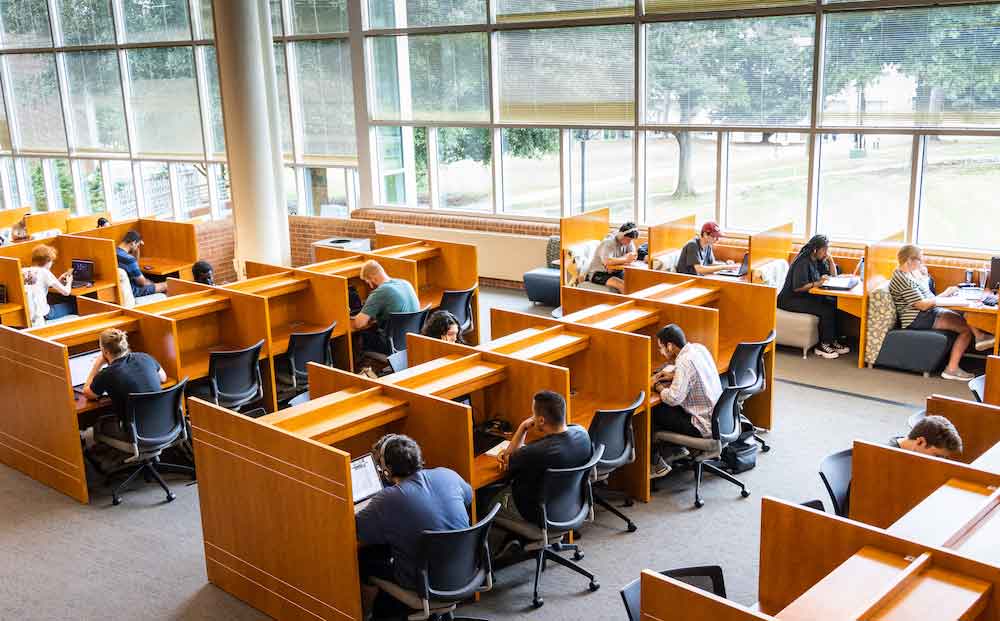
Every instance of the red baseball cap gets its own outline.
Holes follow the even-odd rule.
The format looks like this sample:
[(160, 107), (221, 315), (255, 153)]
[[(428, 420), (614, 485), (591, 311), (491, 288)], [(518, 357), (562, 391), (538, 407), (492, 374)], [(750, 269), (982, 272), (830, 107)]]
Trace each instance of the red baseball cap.
[(702, 227), (701, 232), (702, 235), (709, 235), (716, 238), (721, 238), (721, 230), (719, 226), (714, 222), (709, 221), (705, 223)]

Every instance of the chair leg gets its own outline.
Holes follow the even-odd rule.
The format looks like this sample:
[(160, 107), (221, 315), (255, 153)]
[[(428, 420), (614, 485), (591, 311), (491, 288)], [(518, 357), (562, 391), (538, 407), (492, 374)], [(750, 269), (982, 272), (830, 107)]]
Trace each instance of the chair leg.
[(164, 473), (185, 474), (190, 475), (191, 480), (197, 480), (195, 468), (188, 466), (163, 462), (158, 462), (156, 466), (157, 470)]
[(739, 487), (741, 491), (741, 496), (745, 498), (751, 494), (746, 489), (746, 487), (744, 483), (716, 465), (710, 462), (703, 462), (702, 464), (709, 472), (726, 480)]
[(701, 508), (704, 504), (701, 498), (700, 490), (703, 471), (703, 462), (699, 461), (695, 464), (695, 508)]
[(533, 598), (532, 604), (535, 609), (539, 608), (544, 604), (544, 600), (539, 597), (539, 584), (541, 577), (542, 569), (546, 554), (544, 547), (538, 551), (536, 558), (536, 563)]
[(163, 479), (160, 474), (152, 464), (147, 464), (146, 467), (166, 494), (166, 502), (172, 502), (176, 497), (171, 491)]
[(544, 549), (545, 557), (551, 560), (555, 563), (563, 566), (587, 578), (590, 582), (588, 586), (590, 591), (595, 591), (599, 589), (600, 585), (595, 578), (594, 574), (584, 568), (571, 560), (561, 556), (554, 551), (549, 549)]
[(626, 522), (628, 532), (634, 532), (637, 530), (637, 526), (624, 514), (608, 502), (605, 498), (595, 492), (594, 495), (594, 499), (597, 504), (619, 518)]
[(771, 448), (761, 436), (760, 434), (754, 432), (754, 436), (755, 441), (761, 445), (761, 452), (769, 452), (770, 448)]
[(116, 506), (121, 503), (121, 494), (140, 474), (144, 474), (146, 465), (144, 464), (137, 467), (126, 479), (126, 480), (116, 487), (113, 491), (113, 500), (112, 504)]

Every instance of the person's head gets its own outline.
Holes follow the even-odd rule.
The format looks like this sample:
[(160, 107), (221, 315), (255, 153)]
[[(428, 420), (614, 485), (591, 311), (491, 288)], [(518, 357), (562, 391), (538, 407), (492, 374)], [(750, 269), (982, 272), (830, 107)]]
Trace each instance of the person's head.
[(112, 328), (108, 329), (101, 333), (100, 338), (100, 347), (105, 360), (109, 363), (129, 353), (129, 346), (127, 337), (127, 333), (121, 330)]
[(420, 448), (415, 440), (405, 435), (390, 433), (379, 439), (373, 446), (372, 451), (380, 474), (386, 481), (402, 480), (411, 476), (422, 469), (424, 465)]
[(963, 442), (956, 428), (947, 418), (937, 415), (928, 415), (921, 419), (910, 431), (906, 438), (900, 441), (901, 448), (912, 451), (937, 457), (950, 458), (963, 452)]
[(897, 257), (900, 268), (905, 271), (913, 271), (919, 269), (923, 262), (923, 254), (921, 248), (912, 244), (905, 244), (898, 250)]
[(616, 234), (616, 238), (619, 244), (625, 245), (638, 238), (639, 234), (639, 231), (635, 223), (631, 222), (626, 222), (621, 226)]
[(385, 282), (389, 278), (383, 267), (376, 260), (369, 260), (363, 264), (360, 274), (360, 278), (373, 290)]
[(718, 242), (721, 237), (721, 230), (718, 224), (712, 221), (708, 221), (702, 226), (700, 236), (701, 244), (704, 246), (710, 246)]
[(815, 235), (804, 245), (800, 254), (807, 255), (816, 260), (821, 261), (825, 261), (829, 254), (829, 239), (824, 235)]
[(31, 258), (31, 262), (32, 266), (50, 269), (54, 263), (58, 254), (56, 249), (51, 246), (43, 244), (35, 247), (32, 251)]
[(99, 217), (97, 221), (97, 226), (98, 228), (102, 228), (106, 227), (110, 225), (110, 222), (107, 218), (103, 217)]
[(451, 312), (444, 310), (439, 310), (431, 314), (422, 328), (421, 333), (425, 336), (453, 343), (459, 342), (459, 332), (460, 328), (458, 320)]
[(120, 245), (124, 249), (129, 252), (135, 254), (143, 243), (141, 234), (135, 230), (130, 230), (124, 236)]
[(537, 392), (534, 396), (532, 408), (536, 429), (545, 435), (562, 432), (566, 426), (566, 402), (562, 395), (552, 391), (545, 390)]
[(208, 262), (203, 260), (199, 260), (192, 266), (192, 272), (195, 282), (207, 285), (214, 285), (214, 270), (212, 265)]
[(687, 344), (686, 337), (682, 329), (675, 324), (668, 324), (658, 331), (656, 337), (659, 350), (662, 356), (669, 359), (675, 357), (680, 350)]

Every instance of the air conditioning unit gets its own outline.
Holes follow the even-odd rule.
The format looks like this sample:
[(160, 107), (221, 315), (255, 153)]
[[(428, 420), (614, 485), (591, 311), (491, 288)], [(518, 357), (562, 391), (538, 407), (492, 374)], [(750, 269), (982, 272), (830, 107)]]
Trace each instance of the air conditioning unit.
[(371, 252), (371, 240), (368, 238), (331, 237), (326, 239), (320, 240), (314, 243), (314, 246), (327, 247), (356, 252)]

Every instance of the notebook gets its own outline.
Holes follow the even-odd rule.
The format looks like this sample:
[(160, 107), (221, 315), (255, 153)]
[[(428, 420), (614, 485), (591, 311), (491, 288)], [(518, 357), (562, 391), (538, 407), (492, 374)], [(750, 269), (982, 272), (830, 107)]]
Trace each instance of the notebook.
[(852, 276), (836, 276), (830, 278), (819, 288), (831, 290), (841, 290), (845, 291), (853, 289), (861, 280), (856, 276), (850, 275)]

